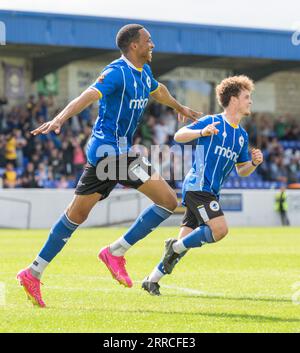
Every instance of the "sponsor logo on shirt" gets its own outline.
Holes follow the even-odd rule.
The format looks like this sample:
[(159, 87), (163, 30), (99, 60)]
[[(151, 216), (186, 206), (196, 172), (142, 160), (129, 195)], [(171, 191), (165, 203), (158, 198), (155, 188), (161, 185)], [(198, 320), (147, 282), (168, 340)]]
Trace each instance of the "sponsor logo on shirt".
[(146, 106), (148, 102), (148, 98), (143, 99), (142, 97), (139, 99), (131, 99), (129, 103), (129, 108), (132, 109), (144, 109)]
[(238, 159), (238, 155), (235, 151), (234, 153), (228, 146), (227, 148), (219, 146), (216, 146), (214, 153), (220, 156), (222, 156), (235, 162), (236, 164)]

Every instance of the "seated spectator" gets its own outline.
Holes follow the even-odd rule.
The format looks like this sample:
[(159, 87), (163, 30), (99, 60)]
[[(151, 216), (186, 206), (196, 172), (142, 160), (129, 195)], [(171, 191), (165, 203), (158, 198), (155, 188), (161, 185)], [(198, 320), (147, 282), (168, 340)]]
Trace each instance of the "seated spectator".
[(14, 165), (11, 163), (7, 163), (3, 176), (3, 187), (6, 188), (15, 188), (17, 185), (17, 174), (15, 170), (14, 169)]
[(82, 148), (79, 143), (76, 139), (73, 139), (72, 144), (74, 149), (73, 160), (73, 164), (75, 172), (76, 177), (79, 177), (81, 173), (86, 162), (85, 155)]
[(1, 134), (0, 135), (0, 168), (5, 168), (6, 162), (5, 153), (6, 147), (6, 143), (5, 136)]
[(21, 177), (21, 181), (20, 186), (24, 188), (38, 188), (39, 186), (37, 180), (37, 178), (35, 174), (34, 165), (32, 162), (29, 162), (26, 167), (26, 168)]
[(15, 168), (17, 164), (17, 142), (12, 132), (9, 132), (6, 139), (7, 139), (6, 144), (5, 153), (6, 163), (11, 163)]

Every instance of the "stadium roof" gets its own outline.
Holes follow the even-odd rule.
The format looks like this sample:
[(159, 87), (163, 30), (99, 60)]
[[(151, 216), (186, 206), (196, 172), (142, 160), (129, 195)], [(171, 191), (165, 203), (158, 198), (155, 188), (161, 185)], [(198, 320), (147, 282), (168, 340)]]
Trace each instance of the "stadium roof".
[[(155, 46), (155, 50), (153, 70), (156, 74), (161, 74), (179, 66), (197, 66), (204, 67), (225, 68), (248, 74), (255, 79), (259, 79), (270, 74), (275, 71), (291, 69), (300, 67), (300, 46), (293, 45), (292, 40), (293, 33), (288, 31), (243, 28), (207, 25), (200, 25), (142, 20), (138, 22), (145, 26), (151, 33)], [(13, 11), (0, 11), (0, 20), (6, 25), (6, 39), (7, 45), (0, 47), (1, 55), (23, 55), (33, 58), (34, 80), (74, 60), (106, 56), (105, 58), (116, 55), (115, 35), (121, 26), (133, 20), (127, 19), (70, 15)]]

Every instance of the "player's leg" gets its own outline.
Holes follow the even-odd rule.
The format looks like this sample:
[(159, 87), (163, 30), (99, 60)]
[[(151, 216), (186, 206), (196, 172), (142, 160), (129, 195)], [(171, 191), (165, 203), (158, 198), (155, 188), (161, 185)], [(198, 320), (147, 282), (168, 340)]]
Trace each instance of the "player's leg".
[[(125, 266), (126, 262), (124, 256), (126, 252), (137, 242), (145, 237), (161, 223), (172, 214), (177, 205), (177, 199), (175, 193), (166, 182), (166, 181), (157, 174), (151, 174), (151, 164), (144, 159), (138, 158), (128, 158), (128, 164), (126, 164), (126, 171), (128, 178), (127, 180), (118, 180), (121, 184), (135, 188), (150, 198), (154, 203), (140, 214), (135, 222), (125, 234), (107, 247), (102, 249), (98, 256), (105, 264), (115, 279), (127, 287), (132, 287), (132, 282), (126, 270)], [(137, 179), (132, 178), (132, 174), (138, 177)], [(121, 164), (120, 161), (119, 168)]]
[(177, 199), (176, 194), (166, 182), (163, 178), (156, 174), (137, 189), (151, 199), (154, 203), (142, 212), (126, 233), (116, 242), (109, 247), (114, 255), (124, 255), (127, 250), (137, 242), (145, 237), (157, 227), (162, 222), (172, 215), (173, 211), (177, 206)]
[[(127, 232), (115, 242), (109, 246), (110, 252), (115, 256), (123, 256), (129, 248), (152, 232), (158, 225), (172, 215), (173, 211), (177, 206), (177, 197), (174, 191), (160, 175), (151, 169), (151, 165), (145, 158), (139, 157), (128, 157), (126, 169), (128, 179), (118, 181), (122, 184), (136, 189), (144, 194), (151, 199), (154, 203), (142, 212)], [(121, 168), (122, 161), (120, 161), (119, 168)]]
[(19, 272), (17, 278), (27, 294), (29, 299), (31, 299), (34, 304), (44, 307), (45, 305), (42, 299), (40, 289), (40, 279), (45, 269), (54, 258), (62, 249), (78, 226), (85, 221), (90, 211), (99, 199), (101, 195), (96, 193), (91, 195), (77, 195), (75, 196), (65, 212), (52, 227), (48, 239), (39, 253), (29, 267)]
[[(45, 305), (41, 298), (40, 287), (40, 279), (43, 272), (48, 265), (53, 259), (62, 249), (73, 233), (81, 223), (85, 221), (90, 211), (99, 199), (107, 196), (113, 186), (113, 184), (103, 186), (96, 177), (95, 168), (89, 165), (85, 169), (77, 186), (75, 193), (76, 194), (64, 213), (52, 227), (48, 238), (46, 242), (36, 258), (29, 267), (19, 272), (17, 278), (29, 297), (33, 302), (33, 303), (43, 307)], [(102, 188), (103, 190), (104, 197), (102, 194)]]
[(169, 252), (166, 252), (163, 262), (164, 269), (167, 273), (171, 273), (174, 266), (174, 261), (176, 265), (176, 257), (190, 249), (203, 246), (204, 244), (213, 243), (219, 241), (227, 235), (228, 231), (226, 220), (224, 216), (220, 216), (205, 222), (207, 223), (201, 225), (184, 238), (173, 242), (170, 247)]
[(182, 239), (170, 241), (170, 245), (168, 249), (166, 249), (163, 261), (163, 266), (166, 273), (171, 273), (173, 268), (176, 263), (176, 258), (191, 248), (200, 247), (205, 244), (220, 241), (228, 232), (228, 227), (225, 218), (218, 202), (213, 195), (203, 192), (187, 192), (185, 201), (188, 207), (193, 213), (198, 220), (200, 225), (188, 235)]
[[(158, 265), (154, 268), (150, 275), (145, 278), (142, 283), (142, 288), (148, 292), (152, 295), (156, 295), (159, 296), (160, 294), (159, 286), (158, 282), (167, 274), (164, 269), (163, 265), (162, 260), (161, 260)], [(193, 231), (193, 229), (185, 226), (182, 226), (179, 232), (178, 239), (181, 239), (188, 235), (189, 233)], [(182, 252), (178, 258), (177, 256), (177, 264), (181, 258), (187, 253), (187, 251), (183, 253)]]

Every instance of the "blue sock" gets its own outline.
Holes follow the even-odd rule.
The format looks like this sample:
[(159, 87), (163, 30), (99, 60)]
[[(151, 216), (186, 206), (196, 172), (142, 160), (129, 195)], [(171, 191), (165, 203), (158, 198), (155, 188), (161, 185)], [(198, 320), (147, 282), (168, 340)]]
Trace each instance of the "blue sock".
[(139, 216), (138, 218), (123, 237), (128, 244), (132, 245), (145, 237), (156, 228), (156, 227), (170, 216), (172, 215), (172, 211), (170, 211), (160, 206), (153, 204), (153, 205), (144, 210)]
[(167, 274), (164, 269), (162, 261), (158, 264), (157, 268), (159, 271), (165, 275)]
[[(165, 275), (167, 274), (164, 269), (162, 261), (158, 264), (157, 268), (159, 271)], [(178, 258), (177, 258), (175, 266), (177, 265), (177, 264), (182, 258), (183, 257), (187, 254), (187, 251), (182, 252), (181, 255), (180, 253)]]
[(212, 232), (209, 226), (205, 225), (201, 225), (201, 226), (197, 228), (188, 235), (182, 239), (182, 243), (186, 249), (190, 248), (201, 247), (203, 244), (208, 243), (214, 243), (215, 241), (213, 237)]
[(78, 225), (70, 221), (64, 213), (57, 222), (52, 228), (50, 232), (49, 236), (41, 251), (38, 256), (43, 259), (49, 263), (61, 250), (69, 239), (74, 231), (77, 229)]

